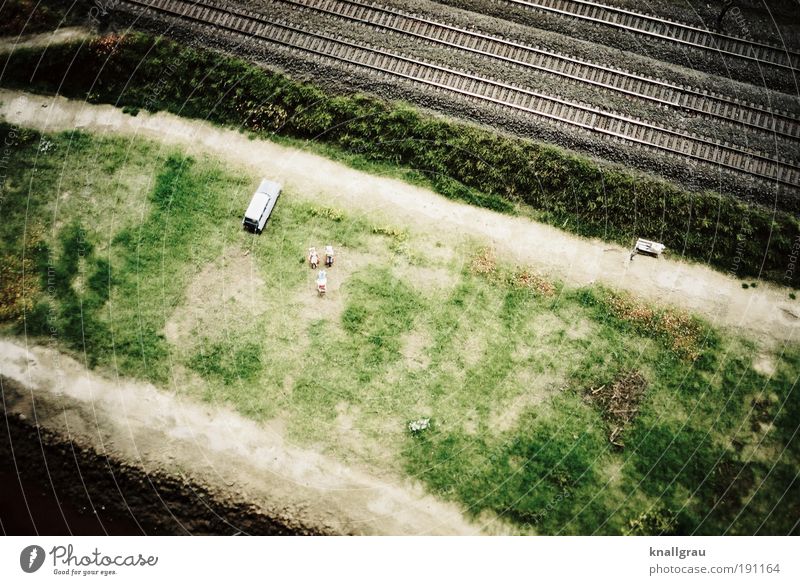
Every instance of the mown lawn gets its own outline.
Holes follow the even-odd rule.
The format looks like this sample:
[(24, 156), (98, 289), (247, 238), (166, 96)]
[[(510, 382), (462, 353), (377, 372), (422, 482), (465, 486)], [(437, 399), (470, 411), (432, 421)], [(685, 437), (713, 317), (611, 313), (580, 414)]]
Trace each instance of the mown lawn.
[[(139, 378), (214, 402), (228, 404), (255, 420), (282, 419), (290, 439), (382, 473), (405, 474), (484, 521), (500, 520), (515, 531), (545, 533), (796, 533), (800, 509), (798, 438), (800, 350), (791, 346), (767, 357), (775, 371), (770, 375), (754, 370), (757, 346), (672, 309), (654, 308), (604, 288), (569, 289), (523, 267), (507, 266), (476, 240), (446, 241), (377, 219), (321, 207), (287, 188), (265, 233), (258, 238), (241, 230), (240, 217), (258, 178), (142, 141), (69, 134), (46, 136), (1, 126), (2, 138), (12, 137), (0, 214), (3, 333), (29, 335), (83, 356), (91, 366)], [(616, 388), (631, 371), (646, 382), (642, 396), (628, 405), (636, 415), (622, 425), (596, 398), (604, 388)], [(329, 244), (340, 250), (336, 265), (329, 272), (330, 294), (318, 299), (304, 257), (307, 246)], [(430, 428), (412, 435), (409, 421), (430, 418)]]

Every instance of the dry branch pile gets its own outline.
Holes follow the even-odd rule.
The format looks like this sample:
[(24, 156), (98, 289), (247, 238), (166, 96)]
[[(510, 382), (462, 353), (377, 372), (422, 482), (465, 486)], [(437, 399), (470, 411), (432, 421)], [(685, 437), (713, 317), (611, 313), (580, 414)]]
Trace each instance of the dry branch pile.
[(590, 388), (586, 394), (587, 399), (599, 406), (611, 429), (609, 440), (613, 445), (621, 448), (625, 446), (619, 439), (619, 435), (623, 430), (635, 417), (638, 412), (640, 403), (647, 386), (647, 381), (639, 372), (635, 370), (622, 375), (610, 384), (605, 384), (597, 388)]

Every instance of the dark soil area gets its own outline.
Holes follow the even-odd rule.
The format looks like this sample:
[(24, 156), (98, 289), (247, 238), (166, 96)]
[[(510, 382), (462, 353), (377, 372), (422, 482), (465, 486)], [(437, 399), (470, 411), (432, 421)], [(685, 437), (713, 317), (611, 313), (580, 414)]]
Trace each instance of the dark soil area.
[(251, 505), (227, 495), (221, 496), (184, 478), (162, 474), (146, 473), (137, 467), (69, 441), (16, 416), (5, 416), (0, 442), (0, 484), (4, 487), (0, 502), (0, 526), (5, 535), (96, 535), (100, 534), (119, 535), (276, 535), (317, 534), (301, 527), (288, 525), (263, 516)]
[[(3, 486), (3, 497), (0, 501), (0, 530), (5, 535), (144, 535), (143, 531), (133, 518), (120, 518), (108, 513), (102, 505), (100, 510), (93, 511), (77, 498), (65, 498), (58, 495), (48, 481), (28, 480), (14, 471), (0, 471), (0, 482)], [(19, 462), (20, 466), (41, 465), (44, 460), (33, 463), (31, 461)], [(3, 469), (9, 462), (3, 461)]]

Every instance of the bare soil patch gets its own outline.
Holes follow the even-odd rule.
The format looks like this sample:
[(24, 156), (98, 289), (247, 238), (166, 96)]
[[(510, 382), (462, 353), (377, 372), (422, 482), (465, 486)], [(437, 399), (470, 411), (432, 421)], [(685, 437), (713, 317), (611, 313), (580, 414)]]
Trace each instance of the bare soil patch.
[(426, 350), (430, 347), (431, 341), (430, 334), (426, 331), (418, 328), (403, 335), (401, 341), (401, 354), (403, 355), (405, 365), (411, 369), (426, 369), (430, 363), (430, 357)]
[(548, 398), (560, 391), (563, 380), (556, 376), (548, 374), (539, 374), (524, 368), (520, 368), (514, 378), (528, 391), (501, 405), (490, 415), (490, 427), (497, 432), (505, 432), (511, 430), (517, 423), (521, 415), (532, 408), (542, 406)]
[(424, 294), (448, 289), (453, 287), (455, 283), (455, 278), (451, 271), (445, 268), (413, 265), (408, 265), (399, 267), (395, 270), (398, 276), (409, 282), (415, 289)]
[[(392, 442), (374, 440), (365, 433), (359, 423), (362, 413), (359, 407), (342, 402), (336, 405), (337, 415), (330, 431), (336, 436), (335, 447), (331, 450), (331, 454), (346, 463), (362, 464), (368, 463), (376, 477), (385, 477), (388, 481), (392, 480), (390, 469), (396, 468), (396, 452), (386, 445)], [(394, 422), (387, 426), (387, 433), (393, 436), (398, 435), (397, 426)]]
[(185, 302), (177, 308), (166, 323), (165, 334), (167, 340), (179, 347), (184, 346), (198, 335), (210, 334), (224, 324), (233, 325), (244, 319), (256, 318), (264, 314), (267, 308), (263, 295), (266, 284), (251, 256), (239, 247), (229, 246), (218, 259), (204, 266), (187, 288)]
[(775, 373), (776, 369), (773, 357), (766, 353), (760, 353), (754, 361), (753, 368), (759, 373), (767, 377), (772, 377)]

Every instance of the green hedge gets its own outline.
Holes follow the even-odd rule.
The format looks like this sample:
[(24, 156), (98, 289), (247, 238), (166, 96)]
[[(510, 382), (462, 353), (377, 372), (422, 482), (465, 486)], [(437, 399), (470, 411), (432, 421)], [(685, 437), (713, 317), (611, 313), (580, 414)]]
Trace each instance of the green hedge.
[(76, 24), (87, 17), (90, 4), (81, 0), (74, 2), (59, 1), (45, 2), (41, 0), (5, 0), (0, 6), (0, 36), (14, 36), (22, 34), (33, 34), (53, 30), (60, 26)]
[(134, 113), (137, 108), (161, 110), (243, 127), (256, 133), (322, 141), (367, 160), (409, 167), (430, 178), (432, 186), (443, 194), (502, 211), (513, 210), (513, 203), (524, 202), (537, 210), (540, 219), (578, 234), (628, 244), (637, 236), (663, 241), (674, 254), (705, 262), (740, 277), (758, 276), (795, 287), (800, 286), (800, 271), (789, 271), (794, 248), (800, 248), (800, 222), (790, 213), (776, 212), (711, 192), (691, 193), (665, 182), (599, 166), (585, 158), (542, 144), (496, 134), (486, 129), (423, 115), (408, 107), (361, 96), (329, 95), (320, 89), (262, 69), (243, 60), (136, 33), (125, 37), (106, 36), (81, 47), (77, 44), (54, 47), (42, 55), (40, 50), (16, 51), (8, 61), (1, 85), (34, 89), (121, 106)]

